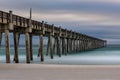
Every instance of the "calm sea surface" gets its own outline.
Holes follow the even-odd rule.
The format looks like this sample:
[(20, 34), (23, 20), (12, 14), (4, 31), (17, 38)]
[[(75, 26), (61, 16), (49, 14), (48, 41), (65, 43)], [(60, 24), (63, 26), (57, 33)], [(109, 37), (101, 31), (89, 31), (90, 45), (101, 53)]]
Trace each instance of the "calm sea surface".
[[(54, 57), (54, 59), (50, 59), (50, 56), (46, 56), (45, 54), (45, 60), (44, 62), (40, 62), (40, 58), (38, 56), (37, 58), (38, 51), (38, 47), (36, 46), (33, 47), (34, 60), (30, 63), (34, 64), (38, 63), (36, 64), (62, 64), (77, 65), (81, 65), (79, 64), (86, 65), (90, 65), (88, 64), (92, 65), (107, 64), (107, 65), (114, 64), (120, 64), (120, 45), (110, 45), (112, 46), (108, 46), (104, 48), (97, 49), (93, 51), (81, 52), (75, 53), (71, 53), (66, 56), (63, 55), (60, 59), (56, 54)], [(26, 52), (25, 47), (21, 46), (20, 48), (19, 46), (19, 59), (20, 63), (25, 63), (26, 61), (26, 54), (25, 54)], [(0, 47), (0, 63), (4, 63), (6, 62), (5, 55), (5, 49), (4, 47)], [(14, 63), (13, 61), (14, 47), (11, 47), (10, 51), (11, 53), (11, 62)], [(44, 54), (46, 53), (46, 49), (44, 46)]]

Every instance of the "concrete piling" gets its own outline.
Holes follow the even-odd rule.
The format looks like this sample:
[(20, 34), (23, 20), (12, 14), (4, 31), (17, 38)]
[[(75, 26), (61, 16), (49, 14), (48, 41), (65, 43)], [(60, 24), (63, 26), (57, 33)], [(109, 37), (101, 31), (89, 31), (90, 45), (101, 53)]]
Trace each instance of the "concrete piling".
[(44, 35), (40, 34), (40, 53), (42, 63), (44, 60), (44, 57), (43, 46), (44, 48), (43, 43), (43, 36)]
[(2, 37), (2, 32), (0, 32), (0, 45), (1, 47)]
[(33, 58), (33, 54), (32, 43), (32, 34), (30, 34), (30, 59), (32, 62)]
[(10, 63), (10, 47), (9, 34), (9, 30), (7, 29), (5, 29), (5, 37), (6, 49), (6, 63)]
[(29, 33), (27, 32), (25, 32), (26, 45), (26, 63), (30, 63), (30, 50), (29, 37)]
[(14, 33), (14, 48), (15, 52), (14, 55), (14, 59), (15, 63), (19, 63), (18, 54), (18, 46), (19, 42), (18, 41), (19, 38), (18, 35), (19, 37), (18, 32), (14, 32), (13, 35)]

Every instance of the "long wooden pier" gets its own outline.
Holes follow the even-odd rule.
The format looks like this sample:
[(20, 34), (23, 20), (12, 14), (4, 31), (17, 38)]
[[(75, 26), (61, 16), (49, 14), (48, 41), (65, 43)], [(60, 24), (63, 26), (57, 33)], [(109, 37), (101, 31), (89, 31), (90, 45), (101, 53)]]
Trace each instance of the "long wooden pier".
[[(1, 43), (2, 37), (2, 33), (5, 33), (6, 57), (6, 63), (10, 63), (10, 40), (9, 33), (13, 33), (14, 37), (14, 53), (15, 51), (14, 55), (14, 59), (15, 63), (19, 63), (18, 49), (20, 36), (21, 34), (25, 34), (26, 52), (26, 63), (30, 63), (31, 60), (33, 60), (32, 41), (32, 37), (35, 36), (39, 36), (39, 47), (38, 56), (39, 56), (41, 61), (44, 61), (43, 44), (43, 38), (44, 36), (48, 37), (48, 39), (46, 55), (48, 55), (50, 50), (50, 56), (53, 60), (55, 51), (57, 51), (57, 54), (60, 58), (62, 54), (63, 55), (66, 55), (70, 53), (71, 52), (77, 52), (91, 50), (103, 47), (105, 47), (107, 42), (108, 41), (100, 39), (76, 32), (58, 27), (53, 24), (52, 25), (48, 24), (43, 21), (42, 22), (36, 21), (31, 19), (31, 15), (30, 13), (30, 18), (27, 18), (13, 14), (13, 12), (11, 11), (8, 12), (0, 11), (0, 45)], [(54, 37), (54, 41), (53, 43), (53, 39)]]

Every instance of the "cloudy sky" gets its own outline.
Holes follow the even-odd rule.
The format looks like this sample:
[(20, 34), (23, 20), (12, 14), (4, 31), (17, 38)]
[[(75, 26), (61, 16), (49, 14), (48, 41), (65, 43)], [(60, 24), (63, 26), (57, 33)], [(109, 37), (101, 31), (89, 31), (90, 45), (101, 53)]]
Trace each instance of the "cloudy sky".
[(31, 7), (33, 10), (33, 19), (40, 21), (44, 20), (50, 24), (54, 23), (55, 25), (75, 31), (79, 32), (103, 39), (108, 40), (108, 43), (111, 44), (120, 44), (120, 0), (0, 0), (0, 10), (6, 11), (13, 10), (13, 13), (16, 14), (26, 17), (29, 17), (29, 8)]

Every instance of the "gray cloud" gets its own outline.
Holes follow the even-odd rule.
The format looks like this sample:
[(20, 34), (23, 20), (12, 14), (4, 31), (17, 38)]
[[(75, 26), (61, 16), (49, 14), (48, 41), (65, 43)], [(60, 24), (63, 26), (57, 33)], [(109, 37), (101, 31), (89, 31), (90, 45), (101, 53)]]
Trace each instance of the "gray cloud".
[(96, 2), (85, 1), (81, 1), (77, 0), (79, 1), (75, 0), (76, 1), (71, 0), (67, 0), (63, 1), (63, 0), (62, 1), (58, 0), (48, 0), (50, 1), (46, 0), (19, 0), (21, 1), (13, 0), (2, 0), (0, 1), (0, 5), (1, 7), (10, 8), (17, 9), (26, 10), (26, 9), (31, 7), (35, 9), (37, 11), (41, 10), (44, 11), (50, 11), (48, 12), (57, 10), (61, 11), (59, 10), (64, 11), (74, 11), (79, 12), (79, 11), (95, 13), (104, 13), (107, 14), (105, 13), (113, 14), (111, 13), (117, 14), (115, 13), (120, 13), (119, 7), (120, 9), (120, 4), (112, 3), (105, 3), (101, 2), (103, 3), (98, 2), (94, 1)]
[[(106, 39), (111, 42), (108, 43), (115, 43), (115, 41), (119, 41), (120, 39), (120, 26), (119, 20), (120, 22), (120, 15), (119, 17), (120, 11), (120, 2), (117, 3), (117, 0), (116, 2), (112, 0), (108, 1), (108, 0), (105, 1), (101, 0), (96, 1), (94, 0), (87, 1), (89, 0), (52, 0), (15, 0), (0, 0), (0, 6), (1, 10), (6, 10), (4, 11), (13, 10), (15, 14), (18, 14), (27, 17), (29, 17), (29, 8), (32, 7), (33, 9), (33, 18), (41, 21), (42, 20), (46, 20), (49, 24), (55, 23), (55, 25), (61, 26), (64, 28), (70, 29), (93, 36), (100, 38)], [(76, 15), (78, 16), (75, 16)], [(74, 17), (71, 17), (72, 16)], [(115, 25), (116, 24), (118, 25)]]

